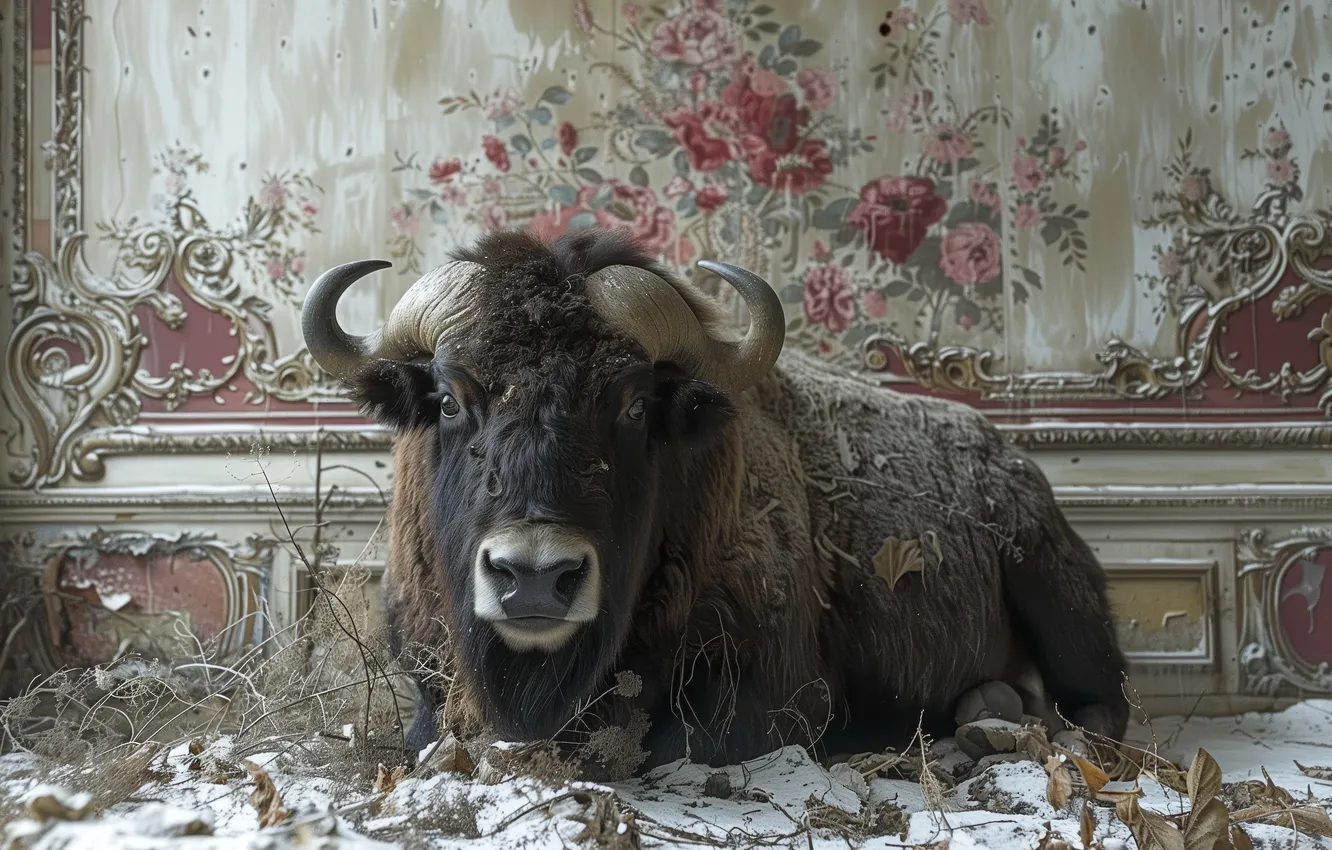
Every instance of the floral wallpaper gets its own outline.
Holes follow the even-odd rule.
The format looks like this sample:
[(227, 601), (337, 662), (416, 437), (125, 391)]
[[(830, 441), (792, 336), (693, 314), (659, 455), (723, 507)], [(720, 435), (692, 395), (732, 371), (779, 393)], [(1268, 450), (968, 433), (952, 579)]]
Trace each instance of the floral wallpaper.
[[(300, 348), (298, 307), (313, 276), (331, 264), (377, 255), (397, 268), (347, 295), (339, 313), (353, 332), (372, 329), (417, 275), (484, 230), (526, 226), (549, 236), (592, 225), (626, 228), (686, 276), (698, 258), (721, 257), (764, 274), (787, 305), (790, 342), (852, 368), (878, 369), (906, 381), (1020, 403), (1026, 392), (1153, 402), (1203, 385), (1208, 372), (1221, 371), (1220, 387), (1255, 393), (1244, 404), (1332, 406), (1332, 365), (1278, 322), (1317, 320), (1328, 308), (1332, 282), (1310, 283), (1306, 272), (1332, 239), (1299, 237), (1291, 221), (1328, 219), (1332, 99), (1332, 11), (1312, 1), (1267, 9), (1205, 3), (1068, 5), (1050, 0), (907, 0), (814, 6), (788, 0), (561, 0), (541, 5), (395, 0), (298, 6), (86, 0), (88, 23), (108, 34), (86, 40), (81, 214), (90, 266), (109, 276), (143, 274), (160, 262), (149, 234), (162, 227), (197, 251), (197, 287), (239, 310), (257, 340), (243, 381), (183, 375), (160, 392), (166, 411), (295, 400), (318, 382), (287, 367)], [(1230, 337), (1229, 316), (1251, 306), (1269, 326), (1260, 343)], [(1319, 365), (1286, 369), (1291, 338)], [(168, 371), (190, 357), (174, 349), (145, 355)]]

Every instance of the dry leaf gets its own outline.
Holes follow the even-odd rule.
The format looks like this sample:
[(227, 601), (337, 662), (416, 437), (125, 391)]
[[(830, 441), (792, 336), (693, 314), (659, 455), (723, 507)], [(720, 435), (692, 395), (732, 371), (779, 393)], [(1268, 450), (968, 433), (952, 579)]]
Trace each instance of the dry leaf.
[(1064, 764), (1058, 757), (1050, 756), (1044, 766), (1048, 776), (1046, 793), (1047, 799), (1056, 811), (1062, 811), (1068, 804), (1072, 796), (1072, 776)]
[[(1209, 805), (1221, 791), (1222, 781), (1222, 772), (1218, 762), (1205, 750), (1199, 747), (1187, 774), (1186, 785), (1191, 807), (1185, 828), (1186, 832), (1192, 832), (1199, 817), (1209, 810)], [(1209, 843), (1206, 850), (1211, 850)]]
[(62, 789), (51, 789), (46, 793), (35, 794), (27, 803), (27, 810), (30, 817), (39, 821), (55, 820), (74, 821), (84, 820), (91, 812), (92, 796), (87, 793), (72, 793)]
[(1296, 767), (1304, 774), (1313, 778), (1321, 780), (1332, 780), (1332, 767), (1310, 766), (1303, 765), (1295, 760)]
[(448, 733), (445, 738), (428, 757), (427, 766), (432, 769), (444, 772), (453, 772), (469, 776), (473, 774), (476, 769), (476, 765), (467, 749), (452, 733)]
[(1295, 828), (1306, 834), (1315, 834), (1325, 837), (1332, 837), (1332, 820), (1329, 816), (1327, 810), (1318, 804), (1299, 806), (1289, 811), (1289, 818), (1293, 819)]
[(1253, 850), (1252, 842), (1247, 833), (1243, 828), (1238, 825), (1232, 825), (1230, 832), (1231, 842), (1234, 850)]
[(1140, 850), (1191, 850), (1186, 847), (1184, 834), (1170, 824), (1168, 820), (1160, 815), (1143, 809), (1139, 806), (1136, 796), (1129, 796), (1116, 803), (1115, 809), (1117, 817), (1130, 828)]
[(873, 560), (876, 575), (884, 579), (892, 590), (900, 578), (907, 573), (918, 572), (924, 573), (924, 562), (918, 540), (901, 540), (888, 536)]
[(377, 772), (375, 788), (376, 793), (389, 793), (396, 787), (397, 782), (405, 776), (407, 767), (399, 765), (390, 771), (382, 762), (377, 765)]
[(198, 738), (193, 738), (188, 745), (188, 753), (193, 757), (189, 763), (188, 769), (192, 771), (197, 771), (202, 769), (202, 762), (198, 757), (204, 752), (204, 745), (202, 740)]
[(1015, 734), (1016, 744), (1016, 751), (1024, 755), (1031, 760), (1038, 763), (1044, 763), (1047, 758), (1054, 754), (1054, 749), (1048, 740), (1044, 727), (1036, 725), (1027, 725)]
[(263, 768), (248, 759), (242, 762), (255, 784), (255, 790), (250, 794), (248, 801), (258, 814), (260, 828), (277, 825), (281, 823), (291, 816), (291, 812), (283, 807), (280, 796), (271, 779)]
[(1069, 751), (1064, 750), (1065, 755), (1076, 764), (1084, 782), (1093, 795), (1099, 793), (1102, 788), (1109, 783), (1109, 778), (1103, 770), (1085, 758)]
[(1095, 812), (1093, 807), (1089, 801), (1083, 804), (1080, 816), (1080, 838), (1084, 849), (1093, 847), (1095, 829), (1097, 824)]
[(1209, 800), (1200, 808), (1195, 806), (1188, 816), (1188, 825), (1184, 832), (1187, 850), (1214, 850), (1218, 847), (1225, 848), (1230, 846), (1229, 834), (1230, 822), (1229, 812), (1222, 801), (1214, 798)]

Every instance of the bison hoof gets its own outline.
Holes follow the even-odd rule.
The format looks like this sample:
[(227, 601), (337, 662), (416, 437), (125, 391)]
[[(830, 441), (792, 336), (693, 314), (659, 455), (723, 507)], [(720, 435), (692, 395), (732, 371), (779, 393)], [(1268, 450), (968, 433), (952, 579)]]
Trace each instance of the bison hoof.
[(976, 721), (960, 726), (955, 733), (955, 739), (960, 750), (971, 759), (978, 762), (985, 757), (1002, 753), (1011, 753), (1016, 751), (1018, 744), (1018, 735), (1022, 727), (1016, 723), (995, 718)]
[(1001, 681), (995, 680), (986, 682), (966, 693), (959, 699), (955, 712), (955, 722), (959, 727), (985, 719), (998, 719), (1013, 723), (1020, 723), (1023, 716), (1023, 704), (1020, 696), (1012, 687)]

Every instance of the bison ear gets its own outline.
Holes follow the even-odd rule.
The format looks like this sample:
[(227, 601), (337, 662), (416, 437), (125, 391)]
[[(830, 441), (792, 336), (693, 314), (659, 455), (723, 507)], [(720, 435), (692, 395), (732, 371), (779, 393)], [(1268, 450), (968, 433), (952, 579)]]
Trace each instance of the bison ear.
[(666, 432), (663, 436), (668, 440), (692, 444), (706, 442), (720, 435), (726, 426), (735, 418), (736, 409), (727, 394), (713, 384), (691, 380), (670, 380), (661, 385), (661, 397), (666, 413), (663, 424)]
[(427, 397), (434, 389), (434, 382), (428, 369), (419, 365), (376, 359), (346, 380), (350, 395), (363, 412), (385, 427), (399, 431), (425, 426), (433, 421), (435, 409)]

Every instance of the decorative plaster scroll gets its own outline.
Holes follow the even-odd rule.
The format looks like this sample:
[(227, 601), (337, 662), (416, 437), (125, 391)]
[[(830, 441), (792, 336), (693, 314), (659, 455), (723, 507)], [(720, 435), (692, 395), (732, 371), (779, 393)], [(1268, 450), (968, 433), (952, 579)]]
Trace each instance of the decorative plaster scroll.
[(1324, 593), (1325, 576), (1332, 559), (1332, 527), (1303, 527), (1280, 539), (1270, 542), (1264, 529), (1245, 530), (1239, 541), (1239, 584), (1243, 608), (1239, 652), (1246, 693), (1269, 696), (1288, 689), (1301, 693), (1332, 693), (1332, 652), (1324, 652), (1327, 658), (1313, 659), (1304, 656), (1295, 643), (1296, 631), (1306, 629), (1304, 616), (1292, 616), (1292, 606), (1298, 606), (1302, 615), (1307, 610), (1307, 630), (1317, 644), (1330, 645), (1326, 635), (1332, 635), (1332, 620), (1321, 613), (1332, 606), (1332, 593)]

